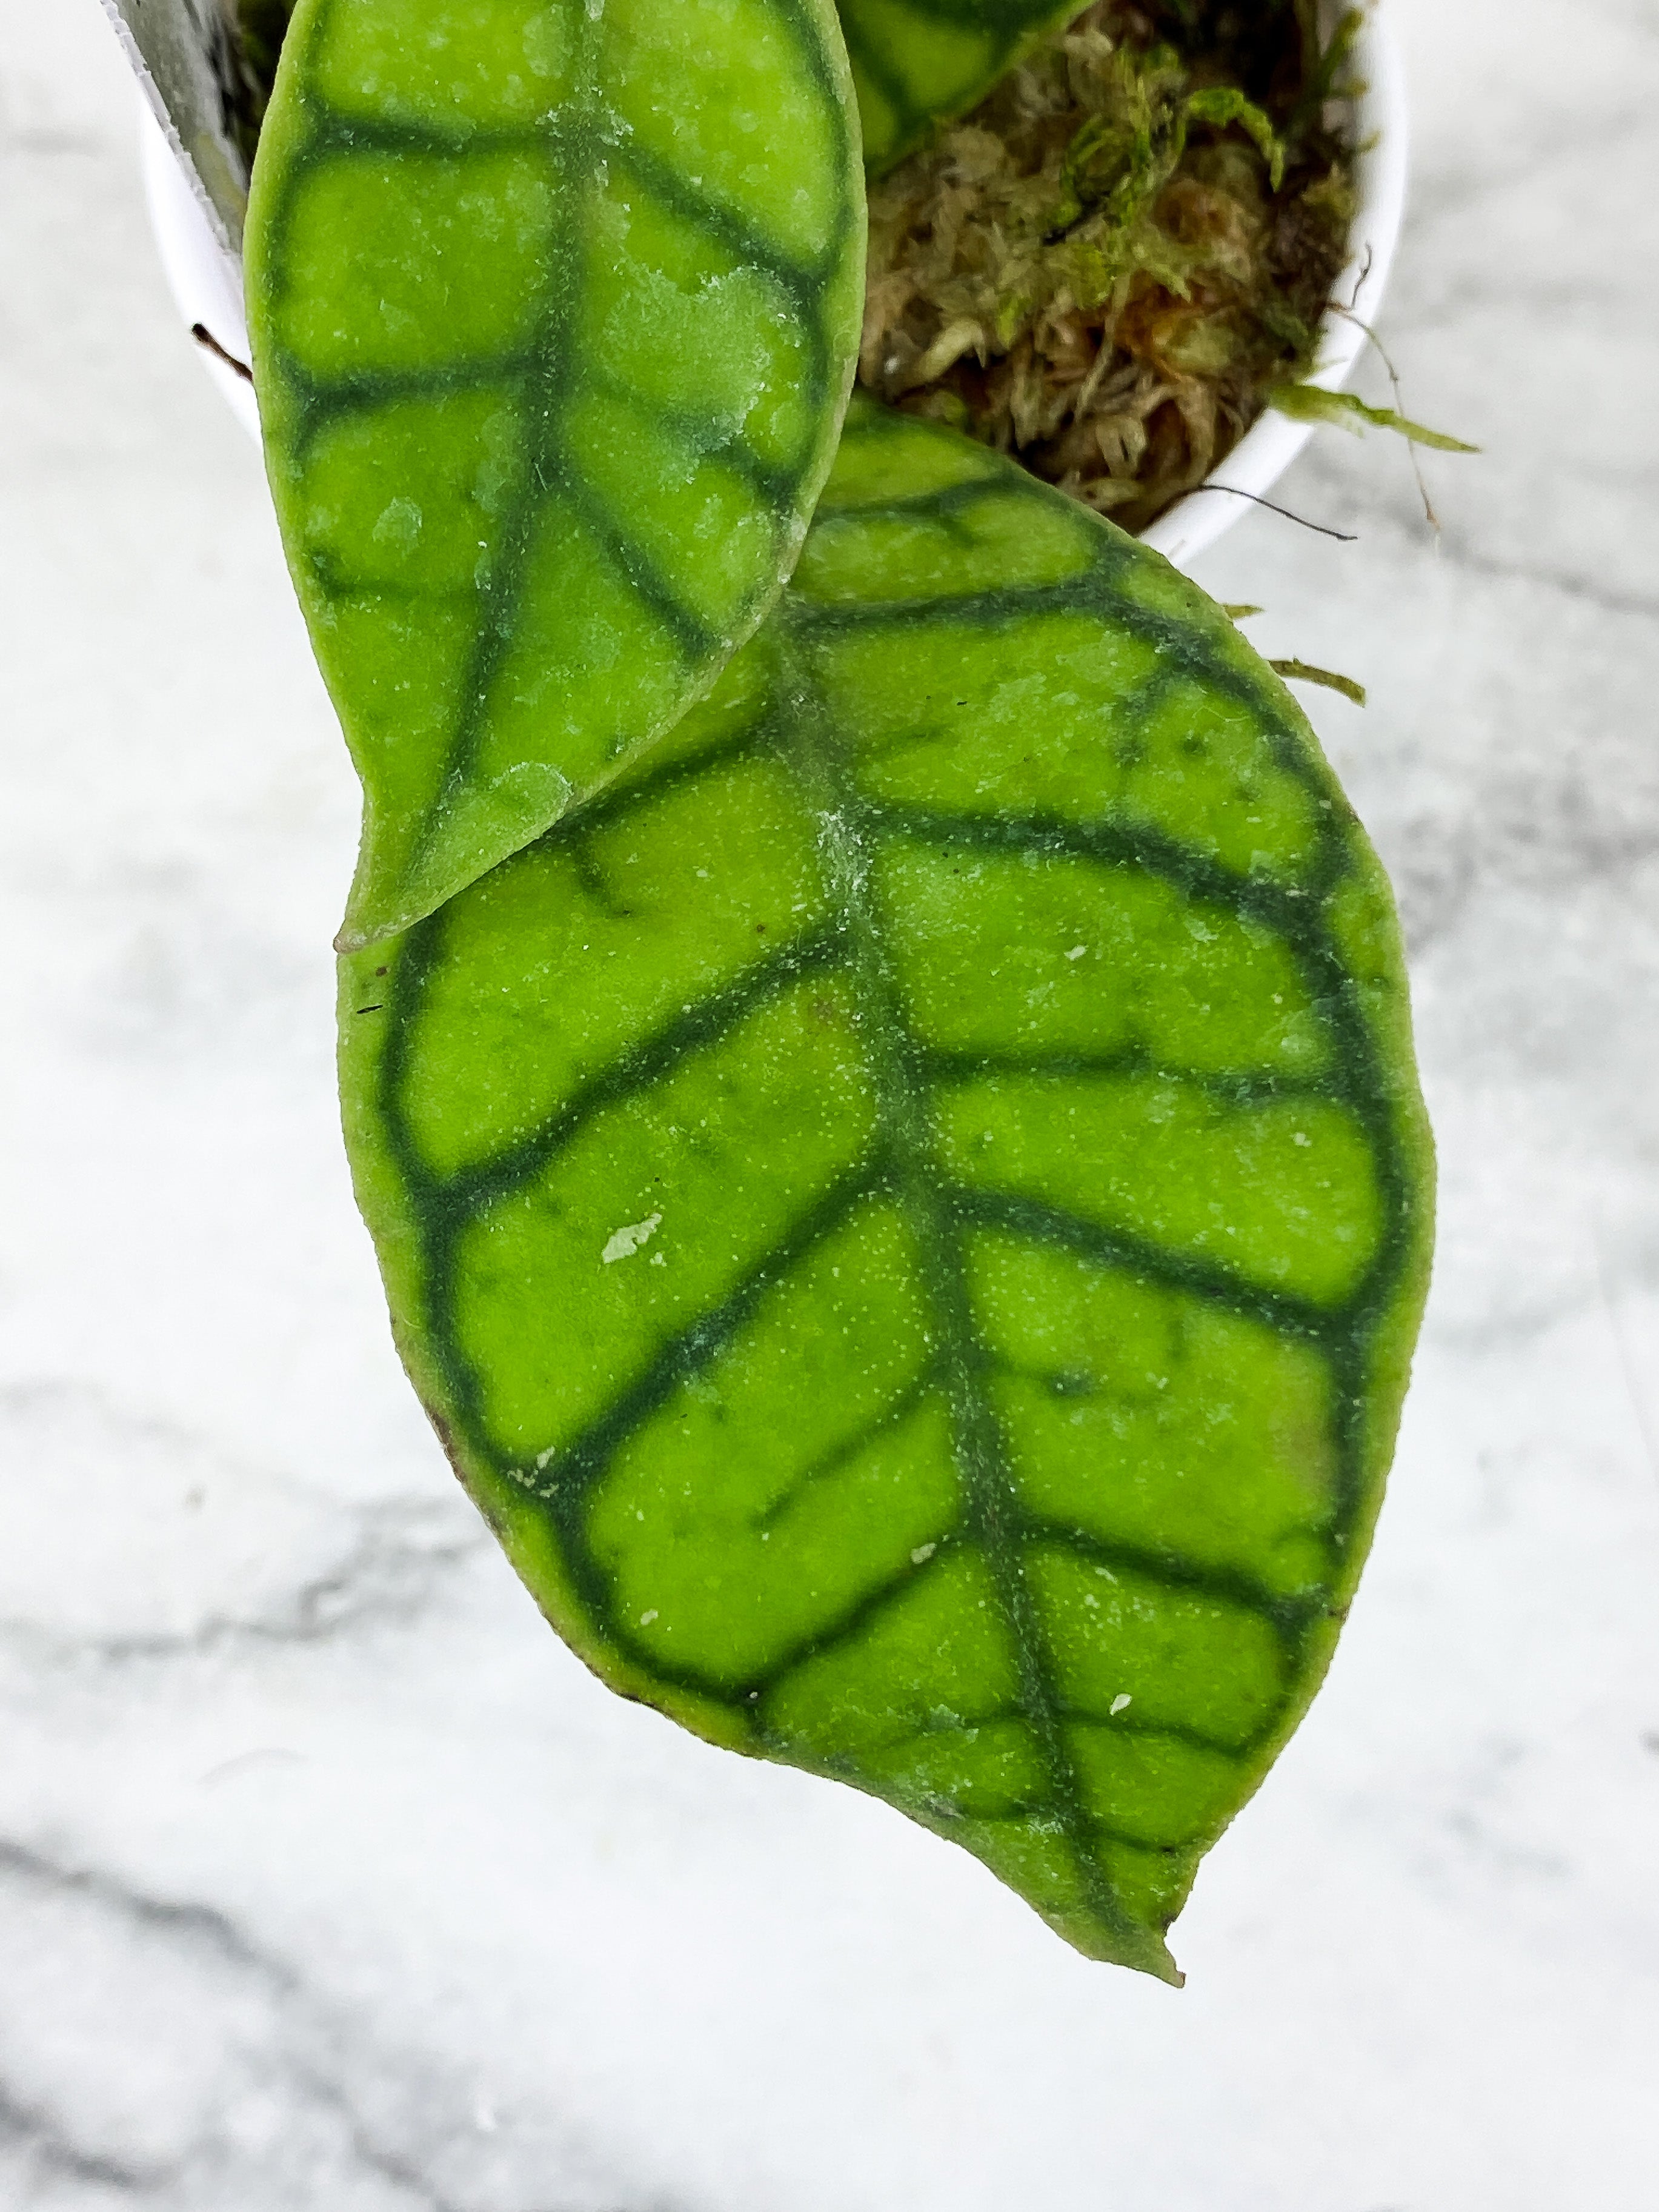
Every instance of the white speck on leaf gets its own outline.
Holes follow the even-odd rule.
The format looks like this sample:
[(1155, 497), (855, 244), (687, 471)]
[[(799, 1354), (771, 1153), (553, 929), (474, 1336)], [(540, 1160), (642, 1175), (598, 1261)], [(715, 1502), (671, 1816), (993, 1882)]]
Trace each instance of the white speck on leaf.
[(1085, 955), (1087, 949), (1085, 945), (1079, 944), (1070, 950), (1065, 956), (1069, 962), (1075, 962)]
[(406, 555), (413, 551), (423, 529), (423, 513), (419, 505), (405, 496), (393, 498), (380, 513), (371, 533), (376, 546), (391, 549), (394, 553)]
[(607, 1266), (631, 1255), (647, 1243), (656, 1231), (663, 1218), (660, 1212), (653, 1212), (637, 1223), (620, 1226), (609, 1238), (601, 1253), (601, 1263)]
[(919, 1565), (924, 1563), (934, 1554), (938, 1545), (933, 1541), (916, 1547), (911, 1551), (910, 1557), (913, 1565)]
[(648, 1626), (659, 1618), (659, 1611), (653, 1608), (643, 1612), (640, 1617), (640, 1626)]
[(1111, 1702), (1109, 1711), (1111, 1716), (1115, 1717), (1129, 1706), (1132, 1702), (1132, 1697), (1127, 1693), (1119, 1693)]

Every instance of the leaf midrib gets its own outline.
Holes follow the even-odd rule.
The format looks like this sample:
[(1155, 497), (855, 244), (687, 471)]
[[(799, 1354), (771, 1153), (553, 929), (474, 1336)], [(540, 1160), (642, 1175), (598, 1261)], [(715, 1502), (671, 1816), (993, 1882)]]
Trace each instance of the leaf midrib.
[(1037, 1741), (1057, 1815), (1091, 1909), (1119, 1942), (1138, 1949), (1147, 1937), (1120, 1904), (1093, 1852), (1094, 1825), (1085, 1809), (1079, 1778), (1064, 1735), (1053, 1663), (1024, 1565), (1021, 1510), (1001, 1430), (985, 1382), (987, 1354), (974, 1321), (959, 1221), (951, 1203), (921, 1048), (908, 1022), (887, 941), (887, 928), (871, 878), (875, 843), (868, 810), (854, 781), (844, 742), (818, 688), (810, 657), (793, 645), (792, 608), (787, 600), (779, 627), (790, 719), (780, 753), (819, 823), (827, 887), (848, 937), (856, 997), (864, 1012), (860, 1030), (895, 1196), (917, 1240), (919, 1278), (933, 1310), (938, 1367), (950, 1409), (953, 1456), (961, 1488), (963, 1534), (975, 1540), (991, 1575), (1015, 1649), (1023, 1713)]
[[(535, 523), (555, 483), (560, 479), (563, 415), (574, 376), (570, 336), (580, 307), (579, 234), (592, 184), (592, 108), (599, 95), (597, 64), (598, 20), (584, 8), (579, 19), (579, 43), (574, 67), (574, 96), (535, 128), (535, 135), (571, 204), (567, 220), (551, 240), (554, 274), (544, 288), (542, 313), (526, 366), (513, 381), (525, 445), (520, 485), (477, 597), (479, 625), (469, 665), (462, 711), (450, 744), (443, 797), (465, 778), (483, 742), (488, 694), (514, 638)], [(421, 821), (406, 867), (412, 875), (428, 854), (443, 823), (442, 796)]]

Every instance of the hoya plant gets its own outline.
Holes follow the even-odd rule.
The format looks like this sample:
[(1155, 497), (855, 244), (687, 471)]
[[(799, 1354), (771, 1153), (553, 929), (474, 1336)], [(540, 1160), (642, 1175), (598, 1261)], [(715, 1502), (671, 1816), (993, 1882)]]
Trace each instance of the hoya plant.
[(341, 1083), (347, 1144), (404, 1362), (459, 1473), (550, 1621), (602, 1679), (719, 1745), (850, 1782), (974, 1853), (1084, 1953), (1178, 1980), (1164, 1938), (1204, 1853), (1258, 1784), (1317, 1688), (1359, 1574), (1391, 1452), (1429, 1266), (1431, 1161), (1389, 888), (1299, 708), (1222, 611), (1123, 530), (1198, 478), (1272, 392), (1304, 374), (1352, 203), (1325, 103), (1341, 53), (1291, 1), (1230, 10), (1218, 48), (1182, 44), (1203, 7), (1098, 8), (1075, 27), (1045, 1), (594, 0), (299, 0), (260, 120), (246, 236), (250, 331), (270, 481), (295, 585), (365, 792), (362, 850), (341, 935)]

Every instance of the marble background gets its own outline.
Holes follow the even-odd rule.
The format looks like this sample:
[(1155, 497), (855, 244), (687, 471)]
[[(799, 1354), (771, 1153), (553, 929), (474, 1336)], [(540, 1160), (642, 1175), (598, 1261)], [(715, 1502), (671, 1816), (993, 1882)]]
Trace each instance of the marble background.
[(1397, 446), (1324, 434), (1287, 487), (1297, 508), (1361, 534), (1345, 547), (1254, 514), (1201, 569), (1218, 596), (1265, 603), (1258, 641), (1363, 678), (1370, 710), (1316, 697), (1319, 725), (1402, 890), (1445, 1194), (1438, 1276), (1389, 1510), (1330, 1684), (1270, 1785), (1214, 1854), (1176, 1934), (1184, 1994), (1081, 1962), (969, 1861), (847, 1791), (717, 1754), (600, 1691), (545, 1632), (455, 1488), (397, 1370), (336, 1135), (329, 945), (354, 851), (356, 794), (283, 577), (256, 456), (219, 407), (165, 299), (137, 191), (131, 94), (93, 0), (0, 1), (0, 2206), (76, 2212), (1652, 2212), (1659, 2024), (1659, 333), (1655, 306), (1659, 8), (1644, 0), (1394, 0), (1412, 59), (1419, 133), (1413, 212), (1386, 325), (1415, 411), (1485, 443), (1482, 460), (1431, 463), (1437, 548)]

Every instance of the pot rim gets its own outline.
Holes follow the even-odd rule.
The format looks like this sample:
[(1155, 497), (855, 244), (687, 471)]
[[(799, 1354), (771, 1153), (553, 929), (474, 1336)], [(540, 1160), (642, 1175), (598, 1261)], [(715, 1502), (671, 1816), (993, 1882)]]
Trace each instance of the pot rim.
[[(1354, 369), (1382, 301), (1404, 221), (1409, 148), (1408, 106), (1402, 55), (1382, 0), (1367, 0), (1352, 55), (1364, 89), (1354, 106), (1359, 149), (1354, 167), (1358, 204), (1350, 232), (1348, 258), (1333, 289), (1342, 307), (1328, 308), (1322, 322), (1311, 383), (1330, 391), (1343, 389)], [(148, 103), (139, 100), (140, 163), (149, 216), (169, 290), (186, 325), (200, 325), (237, 361), (249, 358), (240, 261), (223, 247)], [(1184, 570), (1271, 492), (1313, 435), (1315, 427), (1268, 410), (1207, 477), (1139, 533), (1141, 540)], [(198, 356), (232, 411), (256, 443), (261, 434), (252, 384), (203, 346)]]

